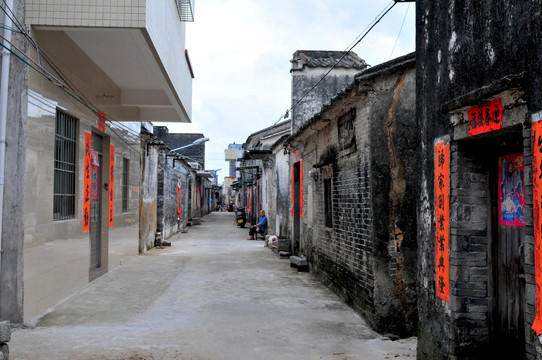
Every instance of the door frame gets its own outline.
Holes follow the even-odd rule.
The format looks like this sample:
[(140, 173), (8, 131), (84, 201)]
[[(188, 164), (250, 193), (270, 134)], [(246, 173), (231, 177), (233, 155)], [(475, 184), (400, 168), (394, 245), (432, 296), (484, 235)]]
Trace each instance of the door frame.
[(508, 146), (500, 149), (492, 155), (488, 155), (487, 162), (489, 169), (489, 185), (488, 207), (489, 213), (488, 220), (490, 223), (488, 225), (488, 324), (490, 348), (495, 355), (514, 354), (514, 358), (519, 360), (524, 359), (526, 355), (525, 346), (525, 308), (526, 304), (525, 299), (525, 271), (523, 254), (522, 252), (525, 245), (525, 226), (520, 232), (518, 249), (514, 249), (512, 261), (517, 261), (518, 271), (518, 293), (515, 300), (519, 307), (519, 314), (517, 334), (518, 338), (515, 348), (511, 347), (507, 337), (503, 340), (502, 336), (505, 336), (502, 332), (499, 332), (501, 319), (499, 309), (499, 289), (497, 284), (498, 270), (496, 264), (500, 248), (498, 244), (500, 241), (500, 234), (498, 217), (499, 215), (499, 208), (498, 203), (499, 199), (498, 192), (499, 168), (498, 161), (500, 157), (509, 154), (521, 153), (524, 154), (524, 148), (516, 146)]

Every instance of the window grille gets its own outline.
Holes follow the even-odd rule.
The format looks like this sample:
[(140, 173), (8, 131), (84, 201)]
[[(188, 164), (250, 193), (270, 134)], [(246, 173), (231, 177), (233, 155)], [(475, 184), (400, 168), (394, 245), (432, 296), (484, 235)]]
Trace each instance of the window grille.
[(129, 164), (129, 160), (127, 159), (123, 159), (122, 178), (122, 212), (127, 212), (128, 210), (128, 184)]
[(181, 21), (186, 22), (193, 22), (194, 20), (194, 0), (175, 0), (176, 2), (178, 13)]
[(354, 123), (356, 116), (356, 108), (353, 107), (347, 112), (338, 118), (338, 129), (339, 143), (342, 149), (348, 148), (355, 144), (355, 134)]
[(54, 220), (61, 220), (75, 217), (75, 209), (76, 147), (77, 120), (73, 117), (61, 111), (57, 110), (56, 116), (54, 163)]

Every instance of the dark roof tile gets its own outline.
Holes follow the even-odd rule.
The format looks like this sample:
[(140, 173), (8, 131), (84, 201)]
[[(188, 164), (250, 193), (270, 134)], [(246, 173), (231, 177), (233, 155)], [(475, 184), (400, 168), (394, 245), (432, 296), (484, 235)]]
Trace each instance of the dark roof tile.
[[(298, 50), (293, 55), (291, 62), (299, 62), (301, 66), (297, 67), (300, 68), (304, 66), (313, 67), (329, 67), (334, 66), (345, 53), (344, 51), (333, 51), (311, 50)], [(350, 51), (340, 62), (336, 67), (345, 68), (365, 69), (368, 65), (368, 64), (354, 52)]]

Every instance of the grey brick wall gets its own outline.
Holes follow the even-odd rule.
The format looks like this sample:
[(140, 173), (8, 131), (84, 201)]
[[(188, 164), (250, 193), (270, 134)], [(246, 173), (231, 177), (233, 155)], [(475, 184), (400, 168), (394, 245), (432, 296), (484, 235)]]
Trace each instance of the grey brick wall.
[[(330, 121), (326, 127), (317, 122), (314, 127), (321, 129), (305, 136), (301, 148), (304, 165), (304, 226), (302, 230), (302, 246), (313, 272), (367, 320), (374, 330), (408, 336), (416, 333), (416, 226), (415, 207), (418, 172), (414, 104), (414, 73), (413, 68), (406, 72), (397, 71), (359, 86), (372, 91), (346, 95), (347, 101), (338, 100), (320, 117)], [(332, 187), (331, 206), (333, 225), (327, 228), (325, 222), (324, 179), (331, 179)], [(391, 167), (402, 164), (401, 174), (391, 174)], [(400, 195), (392, 189), (397, 180), (402, 184)], [(355, 115), (352, 126), (344, 119), (354, 111)], [(389, 111), (394, 96), (400, 105)], [(395, 130), (384, 134), (389, 128), (387, 121), (393, 122)], [(311, 176), (315, 170), (318, 174), (318, 181), (314, 181)], [(350, 136), (349, 128), (353, 129), (353, 142)], [(319, 169), (312, 168), (315, 163)]]
[[(158, 166), (157, 205), (157, 231), (161, 232), (163, 240), (167, 239), (182, 229), (186, 225), (188, 210), (188, 175), (190, 170), (183, 165), (180, 161), (174, 161), (172, 157), (167, 157), (165, 152), (160, 155)], [(181, 200), (182, 215), (179, 219), (177, 207), (177, 190), (180, 183), (182, 195)]]
[[(479, 152), (474, 152), (464, 149), (456, 144), (451, 144), (450, 181), (450, 305), (451, 313), (450, 318), (445, 327), (450, 335), (455, 333), (451, 348), (451, 353), (457, 355), (461, 353), (461, 348), (468, 343), (477, 342), (481, 344), (487, 343), (489, 335), (488, 326), (488, 284), (489, 274), (488, 263), (489, 259), (488, 234), (488, 216), (487, 205), (489, 200), (488, 187), (489, 178), (486, 157)], [(462, 326), (458, 327), (461, 322)]]

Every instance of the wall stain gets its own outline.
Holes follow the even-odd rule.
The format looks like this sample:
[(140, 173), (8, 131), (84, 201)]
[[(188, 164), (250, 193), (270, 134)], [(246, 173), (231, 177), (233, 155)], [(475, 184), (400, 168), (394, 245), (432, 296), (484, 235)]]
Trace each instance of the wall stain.
[(409, 305), (414, 303), (413, 296), (408, 293), (401, 274), (404, 262), (404, 257), (401, 250), (401, 246), (403, 238), (403, 232), (397, 224), (396, 215), (405, 195), (406, 189), (405, 169), (403, 164), (394, 145), (394, 136), (397, 130), (397, 108), (400, 100), (399, 93), (405, 83), (406, 71), (401, 74), (394, 88), (391, 104), (383, 120), (382, 126), (389, 156), (390, 170), (389, 211), (389, 218), (388, 231), (389, 235), (388, 246), (388, 251), (393, 260), (395, 258), (394, 291), (394, 295), (401, 303)]

